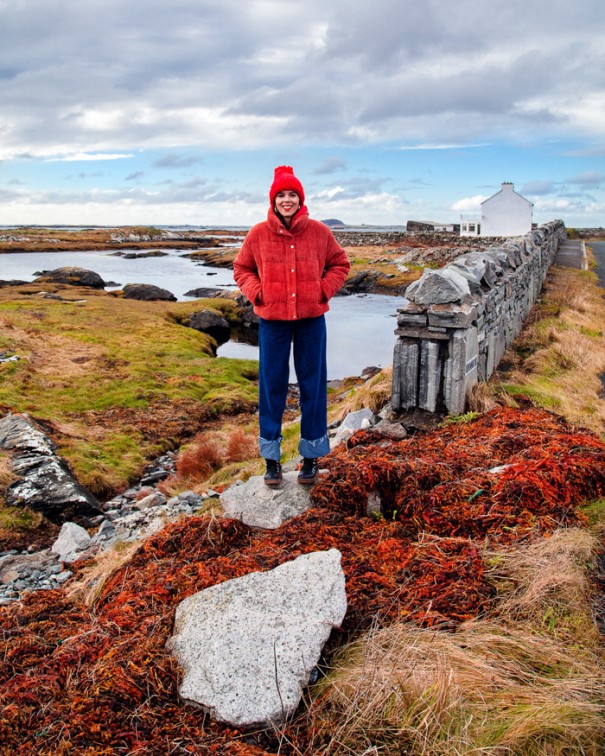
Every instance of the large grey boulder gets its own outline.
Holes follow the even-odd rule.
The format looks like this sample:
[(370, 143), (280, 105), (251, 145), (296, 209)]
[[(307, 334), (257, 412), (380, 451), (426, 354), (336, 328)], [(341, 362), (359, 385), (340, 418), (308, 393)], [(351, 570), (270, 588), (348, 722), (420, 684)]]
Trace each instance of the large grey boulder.
[(341, 555), (338, 550), (305, 554), (266, 573), (253, 573), (209, 588), (184, 600), (177, 608), (173, 635), (168, 644), (183, 670), (183, 679), (179, 689), (180, 697), (201, 705), (216, 719), (238, 726), (247, 726), (283, 722), (298, 706), (311, 672), (319, 660), (322, 649), (332, 629), (340, 625), (346, 613), (345, 578), (340, 564)]
[(30, 419), (22, 415), (8, 415), (0, 420), (0, 449), (12, 451), (12, 470), (20, 479), (10, 485), (7, 491), (7, 503), (16, 506), (27, 506), (42, 513), (51, 521), (59, 523), (85, 516), (94, 516), (102, 514), (99, 504), (93, 495), (75, 479), (65, 461), (56, 455), (56, 445)]
[(447, 267), (439, 270), (425, 269), (421, 277), (408, 286), (405, 293), (406, 297), (417, 304), (441, 304), (453, 302), (459, 302), (466, 296), (470, 295), (469, 283), (465, 277), (451, 268)]
[(95, 289), (104, 289), (105, 283), (101, 276), (93, 271), (77, 267), (72, 267), (68, 266), (49, 271), (45, 271), (35, 279), (34, 283), (58, 283), (75, 286), (83, 286)]
[(283, 483), (278, 487), (270, 487), (265, 484), (261, 476), (253, 476), (244, 483), (231, 486), (221, 494), (220, 501), (223, 508), (225, 517), (239, 520), (248, 526), (269, 529), (276, 529), (286, 521), (301, 514), (311, 507), (311, 503), (309, 487), (301, 485), (297, 482), (298, 472), (283, 472)]
[(223, 316), (208, 310), (202, 310), (191, 314), (187, 321), (187, 326), (194, 329), (210, 335), (216, 341), (219, 346), (229, 341), (231, 330), (229, 323)]
[(151, 284), (137, 283), (133, 283), (125, 285), (122, 291), (124, 299), (133, 299), (143, 301), (177, 301), (177, 298), (169, 291), (160, 287)]

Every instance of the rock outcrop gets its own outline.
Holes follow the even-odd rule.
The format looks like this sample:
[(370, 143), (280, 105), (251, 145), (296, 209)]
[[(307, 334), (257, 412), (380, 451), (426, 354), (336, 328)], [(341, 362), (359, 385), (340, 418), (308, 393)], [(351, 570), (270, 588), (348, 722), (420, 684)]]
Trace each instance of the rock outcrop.
[(176, 296), (169, 291), (160, 287), (151, 284), (137, 283), (133, 283), (125, 285), (121, 293), (125, 299), (133, 299), (143, 301), (177, 301)]
[(282, 484), (278, 487), (268, 487), (261, 476), (253, 476), (244, 483), (231, 486), (222, 493), (220, 499), (226, 517), (240, 520), (248, 526), (269, 529), (274, 529), (279, 527), (286, 521), (303, 513), (311, 506), (310, 493), (305, 486), (298, 484), (297, 480), (298, 472), (284, 472)]
[(183, 698), (201, 705), (216, 719), (240, 726), (283, 722), (298, 706), (311, 672), (318, 663), (322, 649), (332, 629), (340, 625), (346, 613), (345, 577), (340, 564), (341, 554), (337, 549), (306, 554), (265, 573), (256, 572), (216, 585), (186, 599), (177, 608), (173, 635), (167, 646), (175, 653), (184, 674), (179, 693)]
[(227, 342), (230, 338), (231, 330), (229, 323), (223, 316), (208, 310), (202, 310), (191, 314), (186, 323), (187, 326), (194, 329), (209, 335), (216, 341), (219, 346)]
[(42, 513), (52, 522), (61, 523), (68, 520), (100, 515), (102, 513), (96, 498), (75, 479), (64, 460), (57, 456), (55, 444), (27, 417), (20, 415), (8, 415), (0, 420), (0, 448), (13, 453), (12, 465), (13, 471), (20, 479), (10, 485), (7, 492), (7, 504), (18, 506), (27, 506)]
[(97, 289), (104, 289), (105, 283), (103, 279), (98, 274), (93, 271), (77, 267), (63, 267), (54, 270), (42, 272), (42, 274), (35, 278), (35, 283), (56, 283), (74, 286), (82, 286)]

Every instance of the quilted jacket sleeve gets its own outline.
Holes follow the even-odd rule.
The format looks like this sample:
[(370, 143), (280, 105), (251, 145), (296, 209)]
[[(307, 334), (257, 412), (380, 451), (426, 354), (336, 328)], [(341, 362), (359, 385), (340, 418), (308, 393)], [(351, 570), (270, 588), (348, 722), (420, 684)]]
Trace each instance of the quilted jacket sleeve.
[(346, 279), (351, 266), (344, 250), (339, 245), (330, 230), (329, 232), (328, 247), (325, 265), (321, 283), (323, 293), (326, 300), (331, 299), (342, 286)]

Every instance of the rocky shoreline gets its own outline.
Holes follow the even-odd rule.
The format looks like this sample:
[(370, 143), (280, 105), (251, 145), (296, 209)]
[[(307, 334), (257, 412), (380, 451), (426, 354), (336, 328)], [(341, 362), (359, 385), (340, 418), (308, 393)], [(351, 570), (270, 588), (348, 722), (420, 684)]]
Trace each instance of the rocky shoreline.
[[(73, 576), (72, 564), (76, 561), (90, 559), (120, 543), (127, 544), (142, 541), (163, 529), (169, 522), (198, 513), (205, 504), (218, 499), (220, 492), (209, 488), (201, 494), (189, 490), (168, 498), (157, 486), (175, 474), (177, 452), (169, 450), (148, 467), (140, 480), (123, 492), (104, 502), (96, 502), (89, 498), (82, 503), (83, 509), (77, 513), (69, 480), (62, 480), (62, 490), (51, 490), (55, 498), (53, 521), (62, 523), (61, 531), (52, 546), (39, 550), (33, 545), (24, 550), (10, 549), (0, 552), (0, 607), (21, 599), (29, 592), (59, 588)], [(54, 445), (28, 417), (19, 415), (8, 415), (0, 421), (0, 449), (10, 449), (13, 454), (13, 466), (19, 470), (19, 459), (24, 455), (32, 461), (34, 449), (43, 449), (42, 456), (53, 459), (55, 466), (64, 462), (54, 455)], [(331, 448), (345, 441), (357, 430), (378, 423), (384, 432), (395, 438), (405, 437), (407, 431), (399, 424), (392, 425), (385, 418), (386, 412), (377, 417), (368, 409), (348, 414), (344, 421), (330, 426)], [(34, 487), (27, 470), (23, 470), (24, 477), (12, 486), (18, 498), (13, 501), (14, 507), (38, 501), (45, 491), (53, 489), (52, 481), (39, 480)], [(293, 475), (299, 460), (295, 459), (284, 465), (284, 471)], [(63, 499), (69, 519), (57, 510), (60, 495)], [(261, 494), (274, 493), (266, 489), (261, 485)], [(293, 384), (290, 389), (294, 396), (298, 388)], [(91, 513), (93, 503), (97, 508), (98, 514)], [(18, 434), (20, 449), (14, 444)], [(275, 516), (284, 517), (276, 511)]]

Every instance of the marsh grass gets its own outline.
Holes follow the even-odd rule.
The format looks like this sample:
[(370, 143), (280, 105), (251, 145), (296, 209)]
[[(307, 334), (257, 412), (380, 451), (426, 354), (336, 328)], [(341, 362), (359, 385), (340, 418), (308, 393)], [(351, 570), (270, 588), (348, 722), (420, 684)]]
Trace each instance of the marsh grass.
[(0, 406), (52, 422), (61, 453), (68, 461), (78, 478), (98, 495), (105, 495), (126, 486), (143, 469), (145, 462), (187, 437), (187, 417), (182, 418), (179, 438), (167, 432), (153, 434), (144, 425), (151, 409), (161, 407), (167, 421), (186, 412), (191, 422), (190, 437), (200, 428), (191, 406), (205, 407), (211, 413), (233, 412), (256, 403), (256, 363), (213, 357), (211, 337), (180, 324), (192, 311), (210, 308), (235, 318), (233, 301), (205, 300), (181, 303), (142, 302), (117, 298), (105, 293), (71, 287), (42, 287), (57, 291), (66, 301), (41, 299), (38, 295), (42, 288), (33, 285), (12, 290), (0, 289), (0, 330), (3, 350), (11, 349), (21, 360), (0, 365)]
[(181, 491), (189, 489), (200, 492), (205, 488), (247, 478), (256, 471), (260, 463), (258, 455), (257, 431), (254, 423), (200, 433), (188, 444), (181, 448), (176, 460), (176, 474), (161, 483), (159, 487), (166, 494), (173, 495)]
[(496, 397), (513, 404), (521, 397), (529, 398), (534, 403), (562, 414), (569, 420), (589, 428), (602, 435), (605, 427), (605, 406), (602, 377), (605, 373), (605, 336), (603, 326), (605, 319), (605, 299), (593, 273), (553, 267), (549, 272), (542, 294), (541, 302), (535, 307), (521, 335), (506, 355), (511, 367), (499, 370), (490, 383)]
[[(498, 566), (494, 576), (501, 594), (490, 617), (465, 623), (452, 633), (400, 623), (387, 628), (373, 630), (338, 653), (327, 676), (314, 692), (308, 712), (316, 739), (305, 753), (339, 756), (368, 753), (440, 755), (481, 753), (547, 756), (553, 754), (600, 754), (605, 744), (605, 675), (599, 636), (586, 602), (588, 570), (596, 552), (597, 541), (584, 531), (557, 532), (551, 540), (492, 556)], [(555, 624), (548, 621), (549, 615), (558, 617)]]
[(377, 414), (391, 398), (392, 384), (392, 366), (388, 366), (360, 385), (354, 384), (347, 391), (343, 392), (340, 398), (331, 402), (328, 413), (330, 423), (336, 420), (341, 421), (350, 413), (365, 408), (369, 409)]

